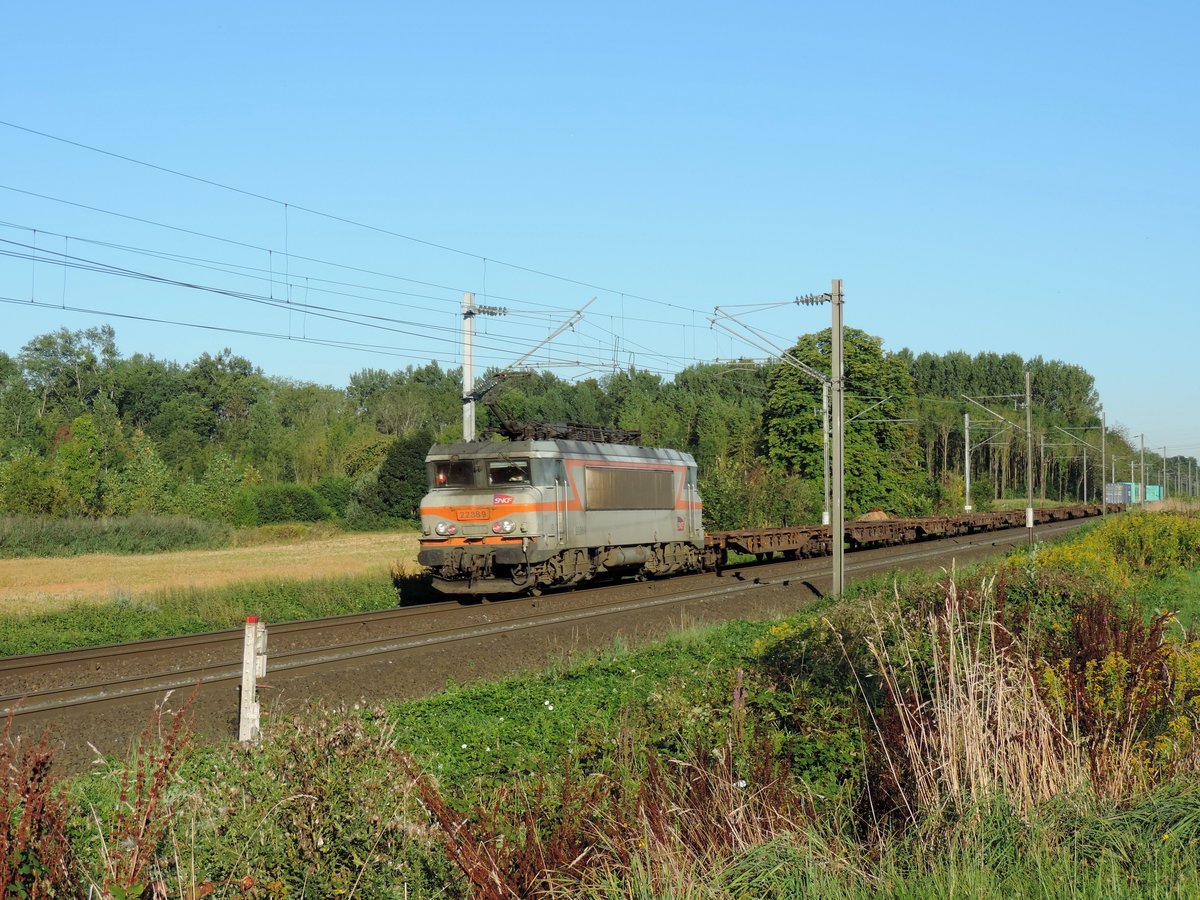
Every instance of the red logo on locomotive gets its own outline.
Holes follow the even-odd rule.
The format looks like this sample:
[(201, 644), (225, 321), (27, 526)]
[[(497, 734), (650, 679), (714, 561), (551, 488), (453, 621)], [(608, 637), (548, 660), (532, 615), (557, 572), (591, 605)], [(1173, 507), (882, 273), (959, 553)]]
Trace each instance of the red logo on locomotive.
[(514, 502), (514, 498), (512, 495), (496, 493), (493, 497), (493, 505), (509, 505)]
[(683, 517), (677, 516), (676, 526), (677, 530), (681, 532), (685, 530), (685, 521)]

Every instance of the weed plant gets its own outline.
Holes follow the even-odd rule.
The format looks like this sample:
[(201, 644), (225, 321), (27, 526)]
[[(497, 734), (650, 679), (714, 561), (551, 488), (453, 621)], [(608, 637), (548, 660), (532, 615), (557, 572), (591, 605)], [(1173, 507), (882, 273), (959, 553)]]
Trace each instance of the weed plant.
[(95, 553), (114, 554), (155, 553), (182, 550), (215, 549), (231, 546), (233, 538), (233, 528), (225, 523), (179, 516), (137, 515), (133, 516), (94, 519), (39, 516), (0, 517), (0, 557), (11, 558), (82, 555)]
[(69, 890), (74, 879), (72, 868), (72, 850), (68, 834), (69, 805), (62, 791), (58, 790), (51, 776), (53, 753), (48, 738), (44, 736), (35, 744), (20, 744), (11, 737), (12, 719), (11, 713), (5, 722), (0, 742), (0, 896), (52, 897)]
[(219, 884), (239, 884), (248, 880), (268, 891), (265, 896), (294, 897), (464, 896), (462, 879), (442, 853), (429, 814), (419, 806), (412, 782), (405, 777), (392, 732), (378, 709), (356, 714), (320, 708), (295, 718), (266, 720), (261, 741), (255, 749), (237, 747), (200, 754), (190, 760), (184, 774), (191, 789), (178, 803), (164, 845), (172, 846), (168, 875), (179, 885), (207, 880)]

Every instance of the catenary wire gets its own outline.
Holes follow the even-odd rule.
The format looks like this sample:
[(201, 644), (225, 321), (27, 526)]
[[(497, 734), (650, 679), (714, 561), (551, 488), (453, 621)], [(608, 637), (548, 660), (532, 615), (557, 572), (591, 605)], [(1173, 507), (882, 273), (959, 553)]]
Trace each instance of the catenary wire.
[[(1, 243), (23, 248), (32, 252), (26, 253), (0, 250), (0, 255), (50, 265), (60, 265), (65, 267), (130, 278), (213, 293), (293, 311), (299, 311), (360, 325), (373, 326), (379, 321), (425, 328), (430, 330), (448, 332), (456, 337), (435, 339), (457, 344), (457, 329), (350, 311), (339, 308), (274, 299), (266, 296), (179, 280), (121, 267), (102, 262), (0, 238)], [(497, 338), (499, 342), (523, 346), (525, 341), (519, 339)], [(335, 313), (359, 317), (370, 321), (364, 322), (337, 317)], [(387, 329), (417, 337), (421, 335), (396, 329)], [(494, 346), (490, 349), (501, 349)]]
[(472, 258), (480, 261), (579, 286), (624, 296), (662, 306), (690, 312), (699, 311), (687, 306), (631, 293), (501, 260), (361, 222), (349, 218), (269, 197), (265, 195), (187, 173), (94, 146), (16, 124), (0, 119), (1, 125), (33, 135), (193, 181), (313, 215), (415, 243)]

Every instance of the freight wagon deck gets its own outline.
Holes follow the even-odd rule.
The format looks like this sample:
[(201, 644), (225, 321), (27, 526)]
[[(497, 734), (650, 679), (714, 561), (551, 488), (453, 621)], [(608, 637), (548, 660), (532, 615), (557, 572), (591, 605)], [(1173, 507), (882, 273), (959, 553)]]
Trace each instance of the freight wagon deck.
[[(845, 527), (845, 544), (851, 550), (911, 543), (1025, 526), (1025, 509), (1019, 509), (952, 516), (848, 522)], [(706, 534), (706, 549), (715, 554), (723, 566), (731, 551), (752, 555), (764, 560), (778, 553), (785, 558), (808, 558), (832, 554), (832, 526), (808, 526), (714, 532)], [(1075, 506), (1034, 509), (1034, 524), (1038, 525), (1101, 515), (1104, 510), (1099, 503)], [(1115, 513), (1125, 510), (1123, 505), (1109, 503), (1107, 513)]]

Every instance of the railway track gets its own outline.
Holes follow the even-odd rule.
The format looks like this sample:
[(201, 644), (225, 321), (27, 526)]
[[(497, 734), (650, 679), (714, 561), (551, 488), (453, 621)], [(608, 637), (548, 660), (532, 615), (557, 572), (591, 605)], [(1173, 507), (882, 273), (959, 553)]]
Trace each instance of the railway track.
[[(803, 559), (730, 567), (720, 576), (708, 574), (640, 583), (626, 583), (590, 590), (464, 606), (455, 601), (270, 626), (265, 696), (272, 700), (286, 690), (290, 696), (352, 699), (372, 686), (399, 696), (422, 683), (434, 690), (449, 675), (458, 679), (503, 660), (520, 643), (574, 644), (581, 634), (616, 634), (619, 624), (691, 615), (785, 596), (794, 607), (822, 595), (829, 580), (829, 560)], [(195, 708), (203, 732), (228, 736), (241, 674), (242, 630), (0, 660), (0, 709), (12, 715), (17, 733), (32, 733), (48, 726), (86, 738), (87, 723), (120, 720), (126, 736), (139, 734), (154, 703), (170, 690), (185, 696), (197, 689)], [(865, 551), (847, 557), (846, 570), (849, 581), (905, 567), (923, 566), (954, 556), (985, 553), (1026, 540), (1024, 528), (956, 539)], [(1068, 521), (1038, 528), (1039, 537), (1053, 537), (1083, 523)], [(67, 756), (79, 767), (88, 758), (77, 745)]]

